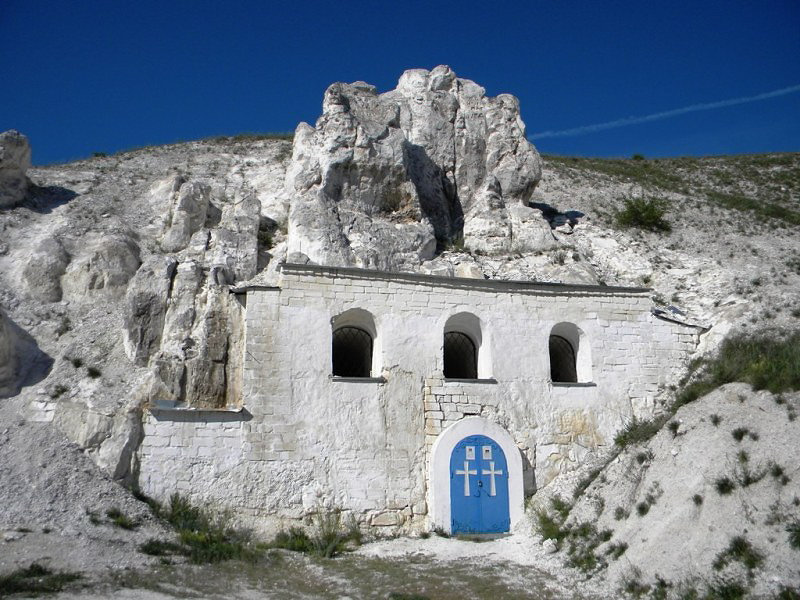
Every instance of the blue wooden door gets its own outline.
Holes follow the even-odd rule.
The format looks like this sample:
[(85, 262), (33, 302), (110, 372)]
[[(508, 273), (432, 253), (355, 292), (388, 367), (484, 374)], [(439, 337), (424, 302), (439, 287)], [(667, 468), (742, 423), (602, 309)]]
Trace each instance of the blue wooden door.
[(505, 456), (499, 445), (493, 439), (480, 435), (473, 435), (462, 439), (455, 447), (451, 455), (450, 468), (451, 533), (499, 533), (508, 532), (510, 527), (508, 484), (508, 469)]

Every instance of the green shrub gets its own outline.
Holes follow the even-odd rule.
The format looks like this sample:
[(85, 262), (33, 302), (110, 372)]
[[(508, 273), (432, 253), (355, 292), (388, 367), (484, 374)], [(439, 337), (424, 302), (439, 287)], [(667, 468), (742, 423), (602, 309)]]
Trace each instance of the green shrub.
[(770, 475), (775, 479), (782, 485), (786, 485), (792, 480), (786, 475), (782, 466), (774, 462), (770, 464), (769, 469)]
[(229, 527), (229, 516), (225, 514), (215, 516), (204, 510), (191, 504), (187, 499), (176, 493), (171, 496), (168, 507), (159, 511), (159, 515), (176, 529), (183, 549), (181, 553), (186, 555), (192, 563), (198, 564), (219, 562), (233, 559), (254, 561), (261, 555), (261, 550), (251, 542), (249, 532)]
[(635, 417), (628, 423), (624, 429), (617, 433), (614, 440), (616, 445), (620, 448), (624, 448), (630, 445), (642, 443), (648, 441), (658, 432), (669, 417), (667, 415), (663, 415), (650, 420), (639, 420)]
[(748, 572), (752, 571), (762, 565), (764, 560), (763, 554), (756, 550), (748, 540), (742, 536), (737, 536), (732, 538), (727, 548), (716, 557), (712, 565), (715, 570), (721, 570), (733, 560), (739, 562), (747, 568)]
[(749, 433), (749, 429), (742, 427), (733, 430), (732, 435), (737, 442), (742, 441), (745, 436)]
[(536, 514), (537, 522), (536, 520), (537, 529), (543, 539), (550, 539), (554, 540), (559, 548), (568, 533), (568, 529), (562, 529), (562, 522), (552, 517), (547, 511), (539, 509)]
[[(345, 526), (342, 522), (340, 509), (329, 510), (318, 510), (312, 517), (311, 534), (298, 527), (293, 527), (286, 531), (280, 531), (268, 546), (272, 548), (280, 548), (292, 551), (308, 553), (325, 558), (332, 558), (348, 549), (348, 544), (360, 545), (362, 541), (362, 533), (353, 515)], [(449, 537), (444, 531), (440, 530), (436, 533)]]
[(715, 482), (715, 487), (717, 491), (720, 495), (728, 495), (732, 493), (736, 486), (734, 482), (727, 476), (719, 477)]
[(168, 507), (159, 514), (177, 530), (189, 530), (198, 531), (208, 529), (210, 525), (209, 515), (200, 508), (192, 505), (188, 499), (175, 492), (170, 498)]
[(318, 511), (312, 518), (312, 534), (311, 539), (312, 553), (324, 558), (331, 558), (343, 551), (346, 538), (341, 525), (341, 513), (337, 510), (331, 511)]
[(703, 600), (741, 600), (745, 598), (748, 590), (746, 586), (735, 580), (721, 579), (715, 581), (709, 585), (708, 589)]
[(693, 501), (696, 506), (699, 506), (703, 504), (703, 496), (699, 494), (695, 494), (692, 498)]
[(664, 200), (652, 197), (632, 197), (623, 199), (623, 210), (617, 210), (614, 215), (617, 225), (624, 228), (637, 228), (655, 232), (667, 232), (671, 230), (671, 224), (664, 218), (668, 205)]
[(789, 543), (792, 548), (796, 550), (800, 550), (800, 521), (795, 521), (795, 522), (787, 526), (786, 530), (789, 534)]
[(187, 548), (177, 543), (152, 538), (138, 547), (141, 553), (156, 556), (164, 556), (178, 554), (183, 555), (187, 554)]
[(50, 397), (55, 400), (68, 391), (69, 388), (61, 384), (56, 384), (53, 388), (50, 393)]
[(277, 534), (270, 544), (270, 547), (284, 549), (297, 552), (310, 552), (312, 548), (311, 541), (307, 533), (302, 529), (298, 527), (292, 527), (287, 531), (282, 531)]
[(776, 597), (776, 600), (800, 600), (800, 590), (791, 588), (790, 587), (782, 586), (780, 591)]
[(573, 497), (577, 499), (577, 498), (581, 496), (586, 489), (591, 485), (598, 476), (602, 470), (601, 468), (596, 468), (589, 472), (585, 477), (580, 480), (573, 493)]
[(88, 367), (87, 370), (87, 375), (91, 378), (96, 379), (94, 378), (99, 378), (102, 374), (100, 370), (95, 367)]
[(123, 529), (130, 530), (134, 529), (138, 527), (138, 523), (131, 519), (117, 508), (113, 507), (106, 511), (106, 516), (111, 520), (114, 525)]
[(619, 558), (625, 553), (628, 548), (628, 544), (623, 542), (619, 543), (611, 544), (606, 548), (606, 554), (611, 556), (611, 558), (615, 560)]
[(554, 510), (558, 513), (562, 522), (567, 518), (571, 510), (572, 506), (557, 496), (554, 496), (551, 500), (551, 505)]
[(698, 366), (705, 368), (703, 376), (697, 381), (683, 389), (676, 402), (677, 407), (688, 403), (726, 383), (737, 382), (749, 383), (757, 390), (766, 389), (773, 393), (800, 389), (800, 332), (796, 332), (783, 338), (778, 333), (751, 337), (744, 334), (725, 339), (716, 357), (703, 361)]
[(37, 595), (41, 593), (53, 593), (61, 591), (66, 584), (81, 579), (81, 575), (77, 573), (63, 572), (55, 572), (37, 563), (33, 563), (27, 567), (17, 570), (7, 575), (0, 576), (0, 597), (12, 594), (24, 594)]

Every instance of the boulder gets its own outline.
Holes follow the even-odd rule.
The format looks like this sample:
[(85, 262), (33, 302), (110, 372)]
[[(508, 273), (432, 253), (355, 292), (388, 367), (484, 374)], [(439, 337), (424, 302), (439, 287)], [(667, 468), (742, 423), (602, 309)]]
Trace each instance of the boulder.
[(70, 262), (70, 257), (62, 244), (57, 238), (47, 237), (37, 244), (22, 271), (22, 279), (28, 293), (32, 297), (48, 303), (61, 301), (62, 295), (61, 278)]
[(10, 208), (22, 200), (26, 195), (29, 183), (25, 173), (31, 165), (31, 150), (27, 137), (15, 130), (8, 130), (0, 134), (0, 208)]
[[(474, 248), (494, 253), (513, 247), (518, 251), (541, 250), (552, 244), (549, 228), (538, 212), (525, 212), (529, 200), (541, 176), (541, 159), (533, 146), (527, 141), (517, 99), (507, 93), (491, 99), (476, 83), (458, 77), (445, 65), (432, 70), (416, 69), (404, 72), (395, 90), (379, 95), (374, 87), (363, 82), (332, 84), (325, 92), (322, 115), (313, 127), (301, 122), (295, 133), (292, 161), (286, 173), (285, 194), (290, 199), (288, 253), (304, 253), (312, 262), (334, 265), (350, 265), (391, 270), (415, 269), (448, 242), (469, 234)], [(520, 235), (519, 242), (512, 243), (515, 227)], [(488, 235), (487, 243), (477, 240)]]
[(90, 234), (81, 238), (80, 245), (61, 278), (61, 287), (66, 298), (71, 301), (79, 302), (92, 301), (99, 298), (110, 299), (119, 299), (125, 293), (128, 282), (141, 265), (139, 247), (131, 237), (125, 234)]

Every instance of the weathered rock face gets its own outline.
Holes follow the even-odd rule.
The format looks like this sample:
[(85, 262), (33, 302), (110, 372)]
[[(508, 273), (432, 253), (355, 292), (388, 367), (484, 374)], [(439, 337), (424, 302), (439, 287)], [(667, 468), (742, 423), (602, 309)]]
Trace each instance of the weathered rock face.
[[(536, 250), (553, 245), (548, 225), (537, 212), (526, 206), (541, 175), (541, 157), (526, 139), (517, 99), (505, 93), (495, 98), (486, 97), (484, 89), (471, 81), (459, 78), (447, 67), (441, 66), (429, 71), (418, 69), (404, 72), (396, 89), (381, 95), (368, 83), (332, 84), (325, 93), (322, 115), (313, 128), (303, 122), (296, 129), (292, 162), (286, 176), (286, 193), (291, 198), (288, 253), (302, 253), (319, 264), (363, 266), (383, 269), (414, 268), (435, 254), (437, 247), (464, 236), (468, 248), (490, 252)], [(522, 215), (516, 207), (527, 209)]]
[(127, 357), (139, 366), (149, 366), (153, 377), (142, 396), (146, 401), (165, 401), (200, 406), (217, 407), (241, 401), (239, 385), (243, 336), (242, 308), (229, 291), (228, 285), (253, 278), (258, 268), (258, 236), (261, 207), (259, 200), (252, 193), (237, 193), (231, 199), (213, 197), (208, 186), (174, 175), (151, 186), (150, 201), (156, 210), (167, 210), (168, 215), (158, 233), (160, 249), (172, 248), (173, 256), (156, 255), (147, 259), (128, 285), (123, 331), (123, 340)]
[(28, 188), (28, 180), (26, 176), (26, 171), (31, 165), (31, 151), (27, 138), (16, 130), (10, 130), (0, 134), (0, 208), (6, 208), (11, 207), (24, 198)]
[(61, 278), (70, 262), (70, 256), (57, 238), (47, 237), (40, 242), (29, 258), (22, 272), (22, 278), (28, 293), (31, 297), (36, 298), (43, 302), (56, 302), (62, 300)]
[(151, 190), (151, 204), (164, 214), (163, 226), (164, 230), (160, 243), (163, 250), (167, 252), (176, 252), (185, 248), (193, 235), (205, 224), (209, 203), (210, 189), (207, 185), (195, 182), (187, 182), (180, 174), (154, 184)]
[(167, 300), (177, 264), (174, 258), (154, 257), (143, 264), (129, 284), (126, 299), (126, 308), (123, 327), (123, 341), (128, 359), (140, 366), (147, 366), (150, 357), (160, 346)]
[(115, 299), (123, 296), (128, 282), (138, 269), (141, 263), (138, 245), (130, 236), (123, 234), (114, 235), (88, 235), (81, 238), (80, 248), (70, 262), (61, 278), (61, 287), (66, 298), (71, 301), (80, 302), (90, 302), (98, 298)]

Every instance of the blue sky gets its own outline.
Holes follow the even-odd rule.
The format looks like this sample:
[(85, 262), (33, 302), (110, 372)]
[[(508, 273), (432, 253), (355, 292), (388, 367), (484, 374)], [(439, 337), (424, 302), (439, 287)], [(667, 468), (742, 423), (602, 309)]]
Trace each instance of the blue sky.
[[(366, 80), (383, 91), (393, 88), (403, 69), (448, 64), (461, 76), (478, 81), (492, 96), (506, 91), (518, 95), (529, 134), (556, 132), (730, 99), (747, 98), (800, 84), (800, 2), (794, 0), (627, 2), (620, 1), (438, 2), (349, 2), (125, 1), (1, 0), (0, 11), (0, 130), (17, 128), (31, 138), (36, 165), (62, 161), (139, 146), (243, 132), (291, 131), (299, 121), (313, 122), (319, 115), (323, 90), (334, 81)], [(665, 156), (800, 150), (800, 90), (773, 97), (676, 115), (641, 123), (533, 139), (541, 152), (590, 156)]]

